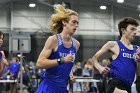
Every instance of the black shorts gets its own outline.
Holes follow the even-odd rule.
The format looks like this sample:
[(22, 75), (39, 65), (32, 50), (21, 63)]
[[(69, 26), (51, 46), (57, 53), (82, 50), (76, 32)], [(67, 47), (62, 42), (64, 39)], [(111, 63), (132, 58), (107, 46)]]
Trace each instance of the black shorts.
[(140, 76), (137, 76), (135, 83), (140, 83)]
[(136, 82), (136, 87), (137, 93), (140, 93), (140, 76), (137, 76), (136, 80), (135, 84)]
[(119, 89), (124, 90), (125, 90), (129, 93), (131, 93), (131, 88), (132, 87), (128, 86), (121, 81), (117, 79), (113, 78), (114, 79), (109, 80), (107, 88), (106, 93), (113, 93), (116, 87)]

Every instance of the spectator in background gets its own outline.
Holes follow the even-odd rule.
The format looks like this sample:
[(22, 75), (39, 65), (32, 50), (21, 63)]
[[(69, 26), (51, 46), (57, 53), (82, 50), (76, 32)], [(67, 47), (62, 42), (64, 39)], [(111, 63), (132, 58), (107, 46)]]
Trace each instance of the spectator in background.
[[(92, 73), (93, 71), (93, 67), (89, 60), (85, 60), (84, 62), (83, 60), (83, 74), (82, 72), (83, 77), (91, 77), (93, 73)], [(93, 84), (89, 82), (84, 82), (84, 83), (83, 87), (86, 92), (90, 92), (88, 91), (92, 92), (90, 90), (91, 85)]]
[(77, 76), (82, 76), (82, 67), (81, 62), (78, 62), (74, 64), (73, 70), (72, 70), (74, 75)]
[[(106, 91), (107, 85), (107, 83), (109, 79), (109, 74), (105, 76), (103, 74), (102, 79), (102, 92)], [(106, 67), (110, 67), (111, 62), (109, 61), (112, 59), (105, 58), (107, 59), (103, 59), (102, 62), (102, 66)]]
[[(82, 66), (81, 62), (76, 62), (73, 67), (72, 71), (74, 76), (77, 77), (81, 77), (82, 75)], [(79, 82), (69, 82), (70, 86), (70, 89), (74, 89), (70, 91), (74, 91), (74, 92), (81, 89), (82, 88), (82, 84)]]
[(20, 66), (17, 58), (15, 57), (13, 57), (10, 62), (10, 68), (9, 66), (10, 72), (10, 77), (14, 79), (17, 79), (19, 72)]
[(90, 61), (89, 60), (85, 60), (83, 63), (83, 74), (81, 74), (85, 77), (89, 77), (94, 75), (92, 75), (93, 73), (93, 67)]
[[(19, 75), (19, 69), (20, 67), (19, 62), (17, 57), (12, 57), (11, 61), (10, 62), (9, 71), (10, 69), (9, 73), (10, 71), (9, 75), (10, 73), (10, 79), (18, 79)], [(13, 93), (17, 93), (17, 84), (15, 83), (11, 83), (10, 86)]]

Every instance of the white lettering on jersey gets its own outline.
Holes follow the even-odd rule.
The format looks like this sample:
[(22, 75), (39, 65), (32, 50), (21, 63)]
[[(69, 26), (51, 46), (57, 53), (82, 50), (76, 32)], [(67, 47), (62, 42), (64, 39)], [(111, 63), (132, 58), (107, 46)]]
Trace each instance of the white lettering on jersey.
[(134, 59), (135, 54), (134, 56), (134, 54), (124, 53), (123, 52), (123, 57)]

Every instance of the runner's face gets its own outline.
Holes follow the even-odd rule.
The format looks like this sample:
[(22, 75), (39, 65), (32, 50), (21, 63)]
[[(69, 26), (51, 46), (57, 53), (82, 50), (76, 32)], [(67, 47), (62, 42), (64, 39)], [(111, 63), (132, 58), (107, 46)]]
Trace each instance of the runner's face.
[(71, 14), (70, 19), (67, 24), (66, 27), (69, 32), (70, 30), (70, 33), (74, 34), (76, 32), (78, 25), (79, 21), (78, 23), (78, 16), (74, 15), (72, 15)]
[(137, 27), (134, 25), (128, 25), (124, 32), (127, 39), (131, 40), (132, 42), (135, 38), (137, 33)]

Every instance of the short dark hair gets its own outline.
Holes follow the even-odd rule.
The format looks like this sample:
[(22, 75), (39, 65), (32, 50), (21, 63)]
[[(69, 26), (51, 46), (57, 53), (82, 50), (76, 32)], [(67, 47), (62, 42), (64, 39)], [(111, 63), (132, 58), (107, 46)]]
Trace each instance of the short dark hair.
[(119, 22), (118, 27), (120, 35), (121, 37), (122, 35), (122, 31), (121, 30), (122, 28), (126, 29), (129, 24), (137, 26), (139, 26), (139, 23), (136, 21), (137, 20), (131, 17), (126, 17), (124, 18)]

